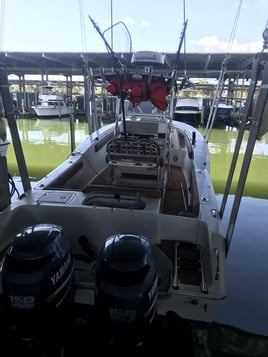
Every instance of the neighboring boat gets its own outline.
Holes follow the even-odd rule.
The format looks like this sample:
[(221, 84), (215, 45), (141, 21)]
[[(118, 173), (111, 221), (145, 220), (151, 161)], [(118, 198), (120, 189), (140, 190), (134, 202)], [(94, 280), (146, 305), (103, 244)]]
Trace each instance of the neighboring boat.
[(73, 107), (67, 104), (63, 95), (55, 94), (40, 94), (39, 97), (37, 105), (32, 106), (32, 108), (35, 112), (36, 116), (41, 119), (58, 118), (62, 118), (67, 117), (73, 113)]
[(230, 104), (220, 103), (219, 103), (217, 107), (216, 114), (215, 122), (217, 123), (219, 122), (230, 123), (232, 119), (234, 112), (234, 106)]
[[(11, 349), (17, 341), (20, 353), (22, 344), (56, 353), (55, 345), (59, 347), (59, 356), (68, 355), (70, 344), (77, 348), (94, 344), (99, 350), (105, 345), (119, 345), (120, 351), (122, 347), (139, 346), (149, 335), (155, 344), (154, 323), (166, 327), (172, 320), (180, 330), (171, 332), (175, 339), (183, 338), (186, 327), (193, 323), (212, 322), (215, 318), (219, 301), (226, 296), (226, 261), (236, 213), (243, 190), (244, 175), (238, 186), (230, 227), (226, 239), (222, 229), (222, 213), (218, 209), (210, 173), (210, 161), (208, 141), (196, 128), (185, 123), (172, 120), (173, 106), (167, 107), (167, 96), (175, 96), (176, 71), (169, 77), (153, 73), (153, 67), (162, 65), (165, 57), (159, 53), (143, 51), (133, 54), (131, 66), (126, 69), (114, 55), (113, 67), (120, 67), (113, 73), (104, 73), (102, 69), (92, 80), (90, 89), (94, 90), (94, 81), (104, 79), (108, 92), (118, 97), (117, 113), (115, 122), (102, 127), (90, 134), (61, 165), (47, 175), (33, 189), (30, 184), (22, 152), (17, 147), (17, 156), (21, 171), (24, 192), (15, 202), (2, 204), (0, 219), (1, 288), (0, 292), (1, 336)], [(14, 144), (19, 140), (8, 92), (7, 77), (0, 68), (1, 90)], [(151, 104), (151, 113), (140, 112), (144, 102)], [(250, 135), (248, 143), (252, 146), (255, 138)], [(247, 152), (247, 166), (250, 161), (250, 153)], [(260, 95), (260, 104), (263, 100), (263, 90)], [(241, 173), (248, 172), (244, 166)], [(262, 125), (262, 132), (268, 129)]]
[(199, 100), (196, 98), (178, 98), (176, 104), (174, 114), (174, 120), (184, 122), (196, 127), (200, 126), (201, 122), (202, 114), (202, 109)]
[(204, 115), (204, 124), (208, 124), (208, 120), (213, 116), (214, 117), (213, 122), (213, 126), (216, 127), (220, 127), (222, 126), (235, 124), (235, 110), (233, 105), (220, 102), (216, 105), (214, 107), (211, 105), (207, 107), (207, 111), (205, 109), (206, 115)]

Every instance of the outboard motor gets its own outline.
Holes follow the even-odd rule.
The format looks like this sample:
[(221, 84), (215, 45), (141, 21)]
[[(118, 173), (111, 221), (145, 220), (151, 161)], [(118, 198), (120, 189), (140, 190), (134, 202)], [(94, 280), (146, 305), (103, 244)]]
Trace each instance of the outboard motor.
[(95, 299), (98, 320), (101, 324), (101, 331), (105, 330), (107, 339), (114, 344), (136, 346), (142, 343), (147, 329), (153, 320), (156, 313), (156, 305), (158, 294), (158, 277), (156, 261), (152, 251), (150, 243), (145, 237), (136, 234), (126, 233), (112, 236), (107, 239), (97, 259), (95, 273), (96, 284)]
[(72, 301), (73, 295), (73, 288), (74, 264), (69, 241), (65, 236), (62, 227), (54, 224), (38, 224), (22, 229), (12, 240), (3, 260), (1, 268), (1, 277), (2, 281), (4, 313), (5, 320), (18, 338), (30, 340), (37, 338), (39, 334), (43, 336), (49, 331), (53, 333), (57, 327), (57, 336), (59, 336), (59, 323), (64, 323), (60, 320), (65, 315), (66, 309)]

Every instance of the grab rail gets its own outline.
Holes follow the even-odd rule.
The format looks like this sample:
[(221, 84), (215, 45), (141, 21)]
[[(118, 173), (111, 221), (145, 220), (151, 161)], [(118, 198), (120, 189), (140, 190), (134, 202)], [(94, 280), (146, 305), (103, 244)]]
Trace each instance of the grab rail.
[(107, 148), (108, 161), (119, 160), (125, 160), (130, 159), (128, 160), (135, 161), (156, 162), (158, 163), (160, 159), (160, 149), (158, 144), (154, 141), (147, 139), (135, 139), (115, 138), (108, 143)]

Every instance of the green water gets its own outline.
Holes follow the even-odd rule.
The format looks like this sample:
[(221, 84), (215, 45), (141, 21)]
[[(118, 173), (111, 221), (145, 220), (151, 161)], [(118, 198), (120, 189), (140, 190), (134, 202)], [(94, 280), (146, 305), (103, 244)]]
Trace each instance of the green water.
[[(32, 181), (37, 181), (62, 163), (71, 153), (71, 142), (70, 125), (68, 121), (55, 119), (51, 120), (27, 119), (17, 119), (17, 126), (21, 140), (29, 175)], [(8, 130), (8, 137), (11, 142), (8, 149), (7, 158), (9, 171), (12, 176), (18, 176), (19, 172), (12, 142), (12, 141)], [(88, 127), (86, 122), (75, 122), (75, 147), (87, 136), (88, 131)]]
[[(211, 134), (209, 148), (210, 146), (211, 168), (211, 175), (216, 193), (222, 193), (224, 189), (236, 143), (238, 133), (236, 129), (228, 127), (224, 129), (214, 129)], [(260, 141), (259, 139), (255, 144), (254, 150), (247, 177), (246, 184), (244, 190), (244, 196), (260, 198), (268, 198), (268, 134), (265, 134)], [(243, 160), (249, 134), (248, 132), (245, 132), (241, 146), (237, 165), (232, 184), (231, 193), (235, 193), (235, 190)]]
[[(58, 120), (18, 119), (17, 124), (23, 147), (29, 175), (32, 181), (37, 181), (64, 161), (71, 154), (71, 142), (70, 125), (67, 120)], [(236, 128), (227, 127), (219, 129), (213, 129), (210, 139), (209, 145), (211, 154), (211, 175), (216, 193), (223, 193), (224, 187), (228, 173), (238, 133)], [(260, 198), (268, 198), (268, 133), (261, 140), (256, 142), (254, 152), (248, 174), (246, 185), (244, 191), (245, 196)], [(19, 171), (17, 165), (11, 138), (8, 131), (8, 136), (11, 142), (8, 149), (7, 156), (9, 171), (12, 176), (19, 176)], [(75, 121), (75, 143), (76, 147), (87, 135), (88, 131), (88, 126), (86, 122)], [(231, 192), (234, 193), (237, 180), (246, 146), (248, 136), (248, 132), (246, 132), (242, 143), (237, 167), (232, 185)]]

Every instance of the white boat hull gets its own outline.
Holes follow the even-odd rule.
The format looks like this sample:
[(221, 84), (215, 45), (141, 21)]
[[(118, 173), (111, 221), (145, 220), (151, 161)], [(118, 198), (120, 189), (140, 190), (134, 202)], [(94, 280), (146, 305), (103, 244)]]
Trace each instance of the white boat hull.
[(32, 108), (38, 118), (42, 118), (46, 119), (53, 118), (59, 118), (66, 117), (72, 114), (73, 114), (74, 111), (72, 106), (68, 106), (65, 101), (63, 96), (58, 94), (40, 94), (38, 104), (33, 106)]
[(179, 98), (177, 101), (174, 113), (174, 120), (184, 122), (193, 126), (197, 127), (201, 124), (201, 120), (202, 114), (201, 107), (199, 103), (199, 100), (195, 98)]
[(46, 119), (53, 118), (58, 118), (67, 117), (72, 114), (73, 114), (73, 109), (70, 107), (53, 108), (49, 108), (44, 106), (35, 106), (37, 107), (33, 107), (37, 117)]
[[(226, 294), (225, 259), (224, 237), (221, 233), (220, 223), (217, 214), (213, 216), (211, 211), (217, 212), (217, 203), (210, 178), (207, 144), (202, 135), (197, 133), (196, 143), (193, 154), (195, 165), (196, 184), (198, 185), (198, 197), (203, 197), (196, 216), (180, 214), (170, 214), (161, 201), (157, 188), (153, 188), (150, 177), (146, 179), (147, 188), (131, 188), (133, 182), (126, 177), (123, 187), (108, 184), (109, 180), (99, 178), (96, 182), (96, 172), (102, 173), (107, 167), (107, 145), (114, 131), (113, 123), (103, 128), (81, 143), (69, 159), (42, 180), (32, 191), (27, 193), (25, 198), (13, 204), (11, 210), (6, 215), (2, 213), (0, 235), (6, 239), (1, 241), (1, 251), (5, 248), (19, 229), (42, 222), (60, 225), (68, 235), (72, 245), (72, 251), (76, 254), (83, 254), (78, 242), (80, 236), (85, 236), (96, 252), (100, 251), (107, 238), (119, 232), (134, 232), (147, 238), (152, 245), (157, 260), (159, 279), (158, 315), (164, 315), (171, 310), (182, 318), (210, 322), (214, 320), (217, 304)], [(81, 266), (76, 274), (76, 301), (94, 306), (94, 277), (88, 281), (88, 274), (81, 273)], [(198, 258), (193, 264), (199, 263), (195, 275), (180, 270), (180, 251), (185, 244), (191, 246)], [(172, 166), (189, 165), (192, 160), (185, 151), (174, 147), (170, 154)], [(140, 118), (136, 123), (131, 121), (128, 127), (130, 133), (132, 128), (146, 130)], [(183, 123), (174, 123), (174, 130), (188, 131), (190, 127)], [(160, 118), (157, 126), (161, 133), (166, 124), (162, 126)], [(131, 176), (131, 167), (122, 162), (127, 171)], [(151, 132), (150, 116), (146, 125)], [(139, 170), (145, 171), (145, 167), (141, 166)], [(151, 121), (152, 127), (155, 127), (155, 122)], [(139, 184), (137, 176), (134, 181)], [(117, 168), (123, 169), (118, 163)]]

